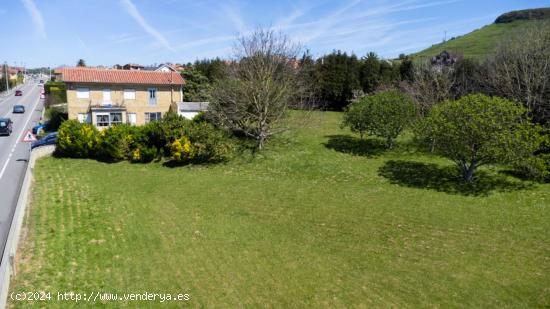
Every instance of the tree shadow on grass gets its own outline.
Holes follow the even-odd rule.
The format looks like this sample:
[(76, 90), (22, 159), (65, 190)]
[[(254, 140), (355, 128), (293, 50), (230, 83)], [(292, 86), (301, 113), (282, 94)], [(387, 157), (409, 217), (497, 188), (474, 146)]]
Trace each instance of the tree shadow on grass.
[(462, 177), (456, 168), (452, 166), (440, 166), (436, 164), (406, 161), (400, 160), (389, 160), (379, 169), (378, 174), (383, 177), (388, 179), (393, 184), (415, 188), (429, 189), (447, 193), (454, 194), (477, 196), (486, 196), (495, 191), (501, 192), (505, 191), (522, 190), (531, 188), (533, 184), (516, 181), (511, 181), (501, 174), (491, 174), (485, 171), (481, 170), (476, 171), (476, 176), (474, 182), (470, 183), (465, 183)]
[(328, 141), (323, 145), (326, 147), (340, 152), (354, 155), (371, 157), (380, 155), (382, 153), (387, 150), (386, 144), (380, 140), (376, 139), (370, 139), (370, 138), (361, 140), (361, 139), (356, 137), (345, 135), (327, 135)]

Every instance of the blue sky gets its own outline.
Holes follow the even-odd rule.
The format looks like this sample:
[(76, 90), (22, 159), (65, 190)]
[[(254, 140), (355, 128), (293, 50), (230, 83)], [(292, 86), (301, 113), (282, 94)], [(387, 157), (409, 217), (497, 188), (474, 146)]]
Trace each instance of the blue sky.
[(394, 57), (401, 53), (418, 51), (442, 40), (446, 30), (448, 38), (466, 33), (492, 22), (499, 14), (512, 10), (548, 6), (549, 1), (503, 0), (398, 0), (394, 1), (372, 0), (303, 0), (255, 1), (233, 0), (217, 1), (181, 0), (1, 0), (0, 13), (0, 35), (2, 42), (0, 49), (0, 61), (20, 65), (24, 63), (28, 66), (57, 66), (63, 64), (74, 65), (79, 58), (84, 58), (89, 65), (109, 65), (133, 62), (144, 64), (168, 62), (186, 62), (218, 56), (225, 58), (230, 58), (235, 35), (248, 33), (260, 25), (280, 30), (305, 46), (315, 57), (338, 49), (362, 56), (371, 50), (383, 57)]

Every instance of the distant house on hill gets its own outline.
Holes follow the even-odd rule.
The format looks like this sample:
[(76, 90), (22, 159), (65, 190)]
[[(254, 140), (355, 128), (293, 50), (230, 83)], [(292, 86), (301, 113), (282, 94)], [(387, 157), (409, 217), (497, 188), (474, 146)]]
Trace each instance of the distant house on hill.
[(431, 65), (448, 66), (452, 65), (455, 63), (464, 59), (464, 55), (461, 53), (455, 53), (444, 51), (441, 52), (441, 53), (431, 58)]

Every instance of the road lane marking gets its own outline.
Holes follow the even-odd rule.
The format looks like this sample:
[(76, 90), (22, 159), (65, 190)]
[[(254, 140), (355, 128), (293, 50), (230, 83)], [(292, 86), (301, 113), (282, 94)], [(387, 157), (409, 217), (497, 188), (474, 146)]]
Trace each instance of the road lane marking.
[(17, 145), (21, 141), (22, 137), (25, 132), (29, 122), (32, 117), (32, 113), (35, 111), (37, 106), (40, 101), (40, 96), (39, 96), (36, 101), (29, 115), (25, 124), (22, 128), (22, 130), (19, 136), (16, 140), (1, 171), (0, 172), (0, 178), (1, 180), (3, 176), (14, 151)]

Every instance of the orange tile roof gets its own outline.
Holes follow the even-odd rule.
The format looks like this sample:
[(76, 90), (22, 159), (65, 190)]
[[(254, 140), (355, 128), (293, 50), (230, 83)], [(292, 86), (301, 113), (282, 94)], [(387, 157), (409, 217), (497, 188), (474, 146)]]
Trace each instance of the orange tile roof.
[(102, 69), (90, 68), (71, 68), (68, 67), (57, 69), (55, 73), (61, 75), (61, 79), (66, 82), (92, 83), (113, 84), (134, 84), (157, 85), (183, 85), (186, 83), (178, 72), (161, 72), (153, 71), (131, 70)]

